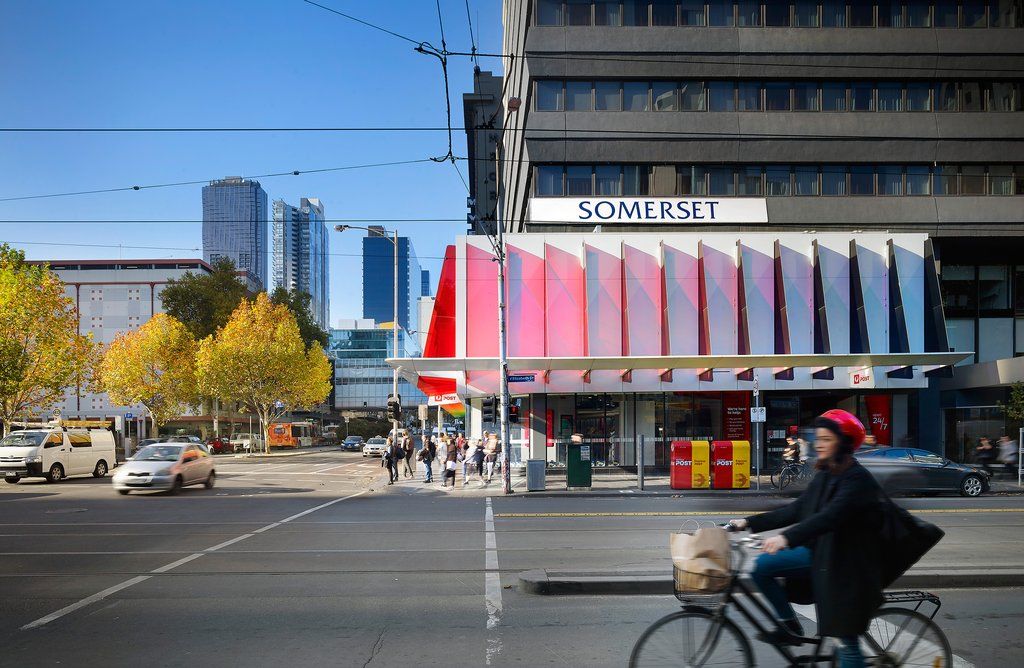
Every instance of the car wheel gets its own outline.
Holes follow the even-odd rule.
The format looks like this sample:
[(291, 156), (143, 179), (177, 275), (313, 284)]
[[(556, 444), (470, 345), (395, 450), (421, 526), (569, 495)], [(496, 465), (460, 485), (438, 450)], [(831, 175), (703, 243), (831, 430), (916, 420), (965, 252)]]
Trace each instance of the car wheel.
[(123, 489), (119, 490), (116, 491), (121, 495), (127, 495), (129, 492), (129, 490)]
[(972, 474), (965, 477), (962, 481), (960, 487), (960, 492), (962, 496), (969, 497), (976, 497), (982, 494), (984, 483), (980, 477)]
[(204, 483), (205, 489), (210, 489), (214, 488), (216, 476), (215, 471), (211, 470), (211, 471), (207, 479)]
[(53, 464), (49, 470), (46, 477), (47, 481), (51, 483), (56, 483), (61, 481), (64, 477), (64, 470), (60, 464)]
[(183, 481), (181, 475), (176, 476), (169, 491), (170, 495), (175, 495), (179, 493), (183, 486)]
[(108, 472), (108, 464), (103, 460), (99, 460), (96, 465), (92, 475), (96, 478), (101, 478), (106, 476)]
[(5, 476), (5, 478), (4, 479), (6, 483), (13, 484), (17, 484), (20, 480), (20, 476)]

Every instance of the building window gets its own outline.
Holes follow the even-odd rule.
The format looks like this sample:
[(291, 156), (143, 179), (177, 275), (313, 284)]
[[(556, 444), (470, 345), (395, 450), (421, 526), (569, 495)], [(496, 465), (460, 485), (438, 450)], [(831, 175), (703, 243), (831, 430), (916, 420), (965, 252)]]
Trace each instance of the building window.
[(695, 166), (684, 166), (679, 169), (680, 194), (684, 196), (691, 195), (707, 195), (706, 178), (706, 171), (704, 168)]
[(986, 191), (985, 186), (985, 167), (978, 165), (965, 165), (961, 167), (960, 190), (960, 195), (984, 195)]
[(737, 111), (762, 111), (761, 98), (761, 84), (757, 82), (742, 81), (737, 83)]
[(818, 84), (815, 82), (797, 82), (793, 84), (793, 109), (797, 111), (820, 111), (821, 108), (819, 98)]
[(761, 25), (761, 5), (760, 0), (737, 0), (737, 25), (743, 27), (756, 27)]
[(983, 28), (987, 26), (986, 13), (986, 8), (987, 0), (962, 0), (962, 27), (967, 28)]
[(733, 6), (733, 0), (708, 0), (708, 23), (710, 26), (723, 27), (730, 27), (734, 25)]
[(846, 167), (832, 165), (823, 167), (821, 171), (822, 190), (822, 194), (826, 196), (844, 196), (848, 194), (847, 188)]
[(906, 89), (906, 109), (909, 111), (931, 111), (931, 84), (920, 82), (915, 83), (908, 83)]
[(587, 81), (567, 81), (565, 91), (565, 111), (592, 111), (592, 84)]
[(698, 81), (684, 81), (680, 83), (680, 106), (683, 111), (703, 111), (705, 108), (705, 99), (703, 83)]
[(907, 10), (907, 26), (913, 28), (929, 27), (932, 25), (931, 18), (930, 0), (907, 0), (906, 4)]
[(591, 0), (567, 0), (566, 4), (567, 22), (569, 26), (589, 26), (591, 23)]
[(878, 85), (878, 111), (883, 112), (894, 112), (903, 110), (902, 88), (902, 84), (898, 83), (880, 83)]
[(648, 96), (648, 84), (645, 82), (623, 82), (623, 99), (625, 111), (649, 111)]
[(850, 195), (874, 195), (874, 175), (872, 166), (854, 166), (849, 169), (850, 177)]
[(955, 195), (959, 194), (957, 171), (956, 166), (943, 166), (934, 168), (934, 186), (933, 190), (936, 195)]
[(744, 167), (739, 169), (739, 190), (738, 194), (741, 196), (760, 196), (762, 193), (762, 173), (760, 167)]
[(983, 311), (1004, 310), (1010, 308), (1010, 292), (1009, 267), (1002, 265), (983, 265), (978, 267), (978, 275), (979, 309)]
[(577, 166), (573, 165), (566, 168), (567, 195), (571, 197), (576, 196), (589, 196), (593, 194), (592, 174), (592, 170), (590, 166)]
[(978, 340), (977, 359), (979, 363), (1014, 357), (1013, 318), (978, 318)]
[(820, 194), (818, 174), (818, 168), (809, 166), (799, 166), (794, 169), (794, 175), (795, 195), (800, 196), (816, 196)]
[(621, 26), (621, 6), (619, 0), (595, 0), (594, 13), (595, 25), (602, 26)]
[(851, 27), (874, 27), (874, 5), (873, 0), (848, 0), (850, 24)]
[(818, 4), (817, 0), (797, 0), (794, 2), (793, 25), (796, 27), (820, 27)]
[(1012, 28), (1021, 27), (1022, 15), (1023, 9), (1021, 0), (992, 0), (990, 7), (990, 14), (989, 18), (991, 27)]
[(824, 82), (822, 85), (822, 110), (844, 112), (847, 110), (846, 90), (846, 84), (838, 82)]
[(537, 111), (563, 111), (563, 85), (561, 81), (540, 80), (536, 82), (536, 102), (535, 107)]
[(597, 81), (595, 84), (595, 108), (599, 111), (620, 111), (622, 107), (621, 100), (621, 83), (617, 81)]
[(731, 82), (715, 81), (708, 84), (709, 98), (709, 107), (711, 111), (735, 111), (735, 85)]
[(852, 111), (871, 111), (874, 109), (873, 96), (873, 85), (869, 82), (853, 82), (850, 86), (850, 107)]
[(651, 0), (651, 17), (653, 26), (676, 26), (676, 4), (675, 0)]
[(627, 26), (648, 26), (648, 17), (647, 0), (623, 0), (623, 24)]
[(767, 196), (791, 196), (790, 168), (787, 166), (773, 166), (765, 168), (765, 192)]
[(877, 169), (878, 195), (895, 196), (900, 196), (904, 194), (903, 189), (903, 178), (901, 166), (879, 166)]
[(941, 269), (941, 284), (944, 308), (950, 312), (974, 315), (977, 308), (977, 283), (975, 277), (975, 267), (968, 265), (943, 265)]
[(709, 181), (709, 195), (717, 195), (732, 196), (736, 194), (736, 190), (733, 167), (713, 167), (708, 169)]
[(878, 0), (877, 5), (877, 22), (879, 27), (890, 27), (901, 28), (905, 26), (903, 10), (904, 0)]
[(1024, 194), (1024, 165), (1017, 164), (1015, 168), (1014, 179), (1015, 186), (1014, 187), (1014, 193), (1018, 195)]
[(653, 104), (655, 111), (674, 111), (678, 110), (678, 105), (676, 99), (676, 84), (673, 82), (653, 82), (651, 85)]
[(988, 194), (1003, 196), (1013, 194), (1013, 183), (1012, 168), (1006, 164), (1002, 166), (990, 166), (988, 169)]
[(990, 111), (1009, 112), (1018, 112), (1022, 110), (1021, 87), (1020, 83), (1014, 82), (992, 82), (989, 86), (989, 104), (988, 108)]
[(701, 26), (705, 25), (705, 9), (704, 0), (681, 0), (680, 5), (680, 24), (684, 26)]
[(563, 168), (559, 166), (539, 166), (536, 171), (537, 175), (536, 195), (541, 196), (552, 196), (559, 197), (564, 196), (563, 173)]
[(1014, 356), (1020, 356), (1024, 355), (1024, 318), (1017, 317), (1015, 321), (1015, 337)]
[(823, 0), (822, 5), (822, 25), (825, 27), (844, 27), (847, 25), (846, 18), (846, 4), (845, 0)]
[(765, 15), (764, 20), (766, 26), (779, 27), (787, 27), (791, 26), (789, 2), (777, 2), (765, 1), (764, 8)]
[(601, 196), (622, 196), (621, 175), (621, 168), (617, 166), (600, 165), (595, 167), (595, 175), (596, 195)]
[(767, 82), (765, 85), (765, 109), (768, 111), (788, 111), (791, 109), (790, 100), (790, 82)]
[(952, 82), (941, 82), (936, 84), (934, 89), (935, 95), (934, 105), (937, 111), (944, 112), (952, 112), (957, 111), (957, 103), (956, 84)]
[(961, 111), (969, 112), (973, 111), (975, 112), (983, 110), (982, 90), (980, 82), (965, 82), (961, 84)]
[(628, 165), (623, 168), (623, 194), (626, 196), (645, 196), (649, 194), (648, 179), (648, 171), (646, 167), (634, 165)]
[(559, 26), (563, 25), (563, 21), (562, 0), (537, 0), (537, 26)]
[(925, 166), (908, 166), (906, 169), (906, 194), (912, 196), (929, 195), (931, 191), (930, 169)]

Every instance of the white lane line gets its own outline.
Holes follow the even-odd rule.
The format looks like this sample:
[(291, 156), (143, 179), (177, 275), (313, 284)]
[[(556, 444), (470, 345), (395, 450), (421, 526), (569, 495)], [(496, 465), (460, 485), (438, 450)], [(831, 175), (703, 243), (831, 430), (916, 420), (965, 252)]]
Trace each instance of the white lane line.
[(487, 639), (486, 654), (486, 664), (491, 665), (501, 651), (502, 645), (500, 634), (498, 630), (502, 608), (501, 586), (495, 535), (494, 530), (494, 519), (491, 499), (486, 497), (485, 514), (485, 605), (487, 613), (487, 620), (486, 627), (489, 631)]
[(40, 628), (64, 616), (91, 604), (105, 599), (110, 596), (149, 579), (154, 575), (164, 573), (184, 564), (256, 535), (277, 526), (284, 524), (340, 502), (363, 495), (366, 490), (332, 500), (265, 526), (255, 531), (241, 535), (152, 570), (149, 575), (137, 576), (73, 603), (21, 627), (22, 631)]

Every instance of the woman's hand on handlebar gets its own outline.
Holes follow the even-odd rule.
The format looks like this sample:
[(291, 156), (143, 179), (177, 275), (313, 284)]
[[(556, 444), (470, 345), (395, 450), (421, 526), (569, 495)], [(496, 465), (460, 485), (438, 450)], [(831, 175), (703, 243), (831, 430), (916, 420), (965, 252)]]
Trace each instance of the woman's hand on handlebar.
[(789, 544), (787, 538), (783, 535), (776, 535), (766, 539), (763, 544), (763, 551), (768, 554), (774, 554), (781, 550), (788, 548)]
[(742, 531), (747, 529), (748, 523), (746, 519), (733, 519), (728, 522), (728, 526), (729, 530), (734, 531)]

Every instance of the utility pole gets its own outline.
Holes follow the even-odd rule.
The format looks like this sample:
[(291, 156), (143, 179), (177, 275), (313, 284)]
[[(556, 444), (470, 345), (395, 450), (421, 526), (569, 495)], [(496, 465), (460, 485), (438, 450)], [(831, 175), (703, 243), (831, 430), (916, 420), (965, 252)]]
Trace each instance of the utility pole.
[[(393, 241), (394, 247), (394, 252), (393, 275), (394, 280), (393, 291), (393, 320), (392, 324), (393, 334), (393, 354), (395, 358), (399, 358), (398, 343), (398, 313), (399, 279), (398, 275), (399, 263), (399, 247), (398, 232), (395, 228)], [(400, 407), (398, 389), (398, 368), (396, 365), (393, 370), (392, 394)], [(398, 433), (399, 425), (397, 410), (393, 418), (393, 443), (399, 446), (399, 437)]]

